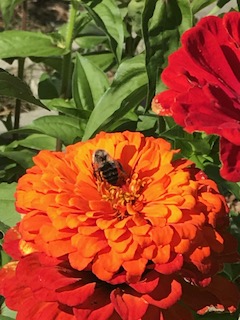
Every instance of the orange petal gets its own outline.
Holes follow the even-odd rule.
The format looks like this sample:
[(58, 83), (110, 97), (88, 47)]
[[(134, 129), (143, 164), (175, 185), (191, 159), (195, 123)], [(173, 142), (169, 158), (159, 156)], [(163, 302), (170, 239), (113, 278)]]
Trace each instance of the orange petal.
[(180, 221), (182, 217), (182, 211), (176, 206), (172, 205), (168, 205), (168, 209), (169, 208), (171, 212), (170, 216), (167, 219), (168, 223), (176, 223)]
[(115, 289), (111, 294), (110, 298), (116, 310), (120, 316), (122, 320), (130, 320), (141, 319), (142, 317), (145, 313), (148, 307), (148, 305), (145, 300), (140, 298), (132, 295), (123, 293), (120, 289)]
[(149, 233), (151, 236), (154, 243), (158, 246), (163, 246), (168, 244), (171, 242), (173, 235), (173, 229), (169, 226), (164, 226), (163, 228), (159, 227), (153, 227)]
[(81, 270), (85, 269), (92, 260), (92, 258), (86, 258), (82, 256), (80, 252), (73, 252), (68, 255), (69, 261), (69, 262), (72, 267), (73, 268), (77, 270)]
[(144, 258), (139, 258), (139, 259), (127, 261), (123, 262), (122, 266), (127, 272), (127, 278), (128, 282), (133, 283), (139, 281), (145, 269), (148, 260)]
[(168, 207), (158, 202), (152, 202), (142, 208), (142, 214), (143, 212), (146, 216), (146, 218), (151, 217), (159, 217), (163, 218), (170, 214), (169, 213)]
[(78, 249), (82, 256), (88, 258), (94, 257), (98, 252), (107, 247), (107, 241), (100, 234), (99, 237), (93, 236), (86, 236), (79, 234), (75, 234), (71, 239), (72, 246)]
[(161, 246), (157, 247), (157, 252), (156, 257), (155, 255), (153, 259), (152, 259), (154, 263), (158, 264), (162, 264), (168, 262), (170, 257), (170, 245), (164, 245), (166, 246)]

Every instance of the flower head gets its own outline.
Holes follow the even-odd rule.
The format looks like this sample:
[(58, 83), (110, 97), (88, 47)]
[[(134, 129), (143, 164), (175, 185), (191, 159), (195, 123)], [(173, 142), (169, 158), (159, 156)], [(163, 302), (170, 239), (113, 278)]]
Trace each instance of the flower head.
[(153, 100), (152, 107), (155, 112), (160, 115), (172, 116), (177, 123), (185, 128), (188, 132), (199, 131), (204, 131), (208, 134), (216, 134), (220, 136), (220, 158), (223, 165), (221, 171), (221, 175), (226, 179), (233, 181), (240, 181), (240, 102), (239, 98), (240, 76), (239, 72), (240, 66), (240, 34), (239, 30), (240, 16), (240, 12), (231, 12), (224, 15), (222, 19), (218, 17), (211, 16), (201, 19), (197, 25), (184, 33), (181, 40), (183, 46), (169, 57), (169, 65), (162, 74), (162, 80), (170, 89), (157, 95)]
[[(172, 150), (169, 143), (162, 139), (146, 138), (141, 134), (128, 132), (107, 134), (102, 132), (93, 139), (67, 147), (66, 152), (56, 152), (42, 151), (34, 159), (35, 164), (19, 181), (16, 194), (16, 207), (23, 217), (19, 224), (7, 232), (3, 248), (17, 261), (7, 264), (0, 272), (0, 294), (6, 297), (6, 303), (9, 308), (17, 311), (18, 320), (32, 319), (37, 320), (45, 319), (84, 320), (146, 320), (150, 319), (173, 320), (193, 319), (192, 313), (184, 304), (201, 314), (208, 312), (212, 306), (219, 311), (235, 311), (240, 298), (234, 285), (223, 279), (218, 280), (219, 286), (222, 281), (232, 294), (227, 297), (213, 290), (214, 274), (222, 268), (222, 262), (236, 261), (236, 241), (227, 233), (228, 221), (228, 210), (223, 196), (220, 195), (214, 182), (210, 180), (188, 160), (172, 158), (178, 151)], [(207, 301), (197, 298), (197, 302), (191, 298), (193, 291), (196, 298), (205, 293), (211, 298)]]
[[(123, 272), (128, 283), (135, 283), (139, 281), (149, 265), (162, 274), (170, 274), (181, 269), (185, 263), (187, 276), (197, 282), (209, 277), (222, 267), (222, 254), (232, 255), (230, 248), (226, 253), (228, 217), (228, 210), (223, 196), (220, 195), (214, 182), (208, 179), (187, 160), (172, 160), (176, 150), (171, 150), (170, 144), (162, 139), (146, 138), (139, 133), (130, 132), (107, 134), (102, 132), (94, 139), (69, 146), (65, 153), (42, 151), (34, 159), (35, 165), (19, 181), (16, 194), (16, 209), (24, 215), (18, 229), (21, 235), (20, 246), (23, 252), (44, 252), (48, 255), (56, 258), (66, 256), (72, 268), (79, 270), (90, 270), (102, 281), (114, 281), (115, 277)], [(124, 180), (114, 186), (101, 176), (96, 175), (92, 162), (94, 152), (99, 149), (105, 150), (109, 157), (121, 165), (121, 169), (124, 173)]]

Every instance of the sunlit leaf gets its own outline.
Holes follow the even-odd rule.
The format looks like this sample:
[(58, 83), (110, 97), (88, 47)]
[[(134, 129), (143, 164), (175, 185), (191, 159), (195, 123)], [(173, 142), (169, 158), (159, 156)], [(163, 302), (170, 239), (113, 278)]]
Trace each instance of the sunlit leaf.
[(16, 212), (15, 207), (15, 199), (14, 194), (16, 190), (16, 183), (6, 184), (8, 183), (1, 183), (0, 186), (0, 201), (1, 205), (0, 210), (0, 221), (6, 225), (7, 226), (11, 227), (15, 225), (21, 218), (20, 214)]
[(91, 53), (84, 55), (86, 57), (93, 63), (101, 69), (101, 70), (106, 71), (112, 66), (116, 63), (114, 55), (110, 52), (108, 52), (104, 51), (104, 52)]
[(62, 140), (65, 145), (72, 144), (76, 139), (81, 137), (83, 133), (84, 127), (84, 123), (83, 123), (77, 119), (61, 115), (53, 115), (51, 116), (45, 116), (37, 119), (33, 121), (32, 125), (26, 126), (25, 129), (31, 129), (36, 130), (45, 134)]
[(72, 87), (75, 104), (78, 109), (89, 110), (93, 110), (97, 103), (104, 93), (109, 86), (109, 84), (106, 75), (97, 67), (86, 58), (78, 54), (77, 53), (76, 59), (75, 66), (73, 74)]
[(56, 146), (56, 138), (42, 134), (33, 134), (22, 140), (18, 141), (17, 140), (18, 145), (31, 149), (40, 150), (44, 149), (51, 150), (55, 150)]
[(160, 1), (154, 0), (146, 0), (144, 9), (143, 10), (142, 24), (143, 36), (146, 48), (146, 64), (149, 83), (149, 89), (147, 103), (147, 108), (150, 108), (152, 98), (155, 94), (155, 89), (160, 78), (160, 75), (167, 63), (167, 59), (168, 55), (178, 48), (181, 33), (191, 27), (193, 23), (193, 16), (191, 11), (190, 2), (187, 0)]
[(119, 67), (112, 83), (108, 90), (105, 93), (93, 111), (87, 124), (83, 138), (85, 140), (91, 137), (94, 133), (100, 129), (105, 129), (104, 124), (108, 120), (111, 122), (116, 121), (125, 114), (140, 103), (146, 94), (147, 78), (143, 55), (139, 55), (135, 57), (124, 61)]
[[(16, 312), (12, 310), (9, 309), (5, 304), (4, 302), (1, 308), (1, 310), (0, 320), (9, 320), (16, 319)], [(1, 317), (2, 317), (4, 318), (1, 319)]]
[(106, 36), (90, 35), (83, 35), (76, 39), (75, 40), (75, 41), (79, 46), (82, 49), (91, 49), (107, 41), (107, 37)]
[(90, 6), (85, 6), (96, 23), (107, 35), (113, 52), (115, 55), (117, 61), (120, 62), (121, 60), (123, 46), (124, 32), (123, 22), (119, 8), (116, 1), (112, 0), (103, 0), (101, 1), (93, 1)]
[(87, 120), (90, 116), (91, 112), (87, 110), (83, 110), (77, 109), (73, 100), (67, 101), (61, 98), (56, 98), (54, 99), (48, 100), (44, 100), (44, 104), (51, 110), (58, 111), (66, 115), (83, 120)]
[(25, 57), (34, 56), (41, 57), (56, 56), (64, 54), (65, 50), (63, 44), (49, 35), (39, 32), (16, 30), (10, 30), (8, 31), (4, 31), (0, 33), (0, 58), (21, 57)]

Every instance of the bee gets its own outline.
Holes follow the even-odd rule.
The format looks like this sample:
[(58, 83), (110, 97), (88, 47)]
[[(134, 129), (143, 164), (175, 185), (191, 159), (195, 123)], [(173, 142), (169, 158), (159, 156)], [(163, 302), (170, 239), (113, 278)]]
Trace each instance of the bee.
[(94, 176), (100, 181), (105, 181), (114, 186), (118, 186), (122, 184), (126, 178), (126, 173), (123, 169), (122, 164), (118, 161), (113, 159), (105, 150), (101, 149), (98, 149), (93, 153), (92, 158), (92, 164), (94, 172)]

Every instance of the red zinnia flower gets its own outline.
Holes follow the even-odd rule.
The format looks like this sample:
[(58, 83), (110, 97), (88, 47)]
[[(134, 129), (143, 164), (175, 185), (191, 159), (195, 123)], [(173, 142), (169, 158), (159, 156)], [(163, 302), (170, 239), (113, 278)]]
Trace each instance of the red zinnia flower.
[[(80, 271), (74, 270), (65, 259), (49, 257), (42, 253), (34, 253), (22, 258), (19, 262), (12, 262), (0, 269), (0, 294), (6, 296), (6, 305), (11, 309), (17, 311), (17, 320), (40, 320), (44, 319), (53, 320), (140, 320), (158, 319), (163, 320), (194, 320), (189, 307), (201, 314), (205, 313), (212, 309), (219, 311), (228, 310), (234, 312), (239, 301), (239, 294), (236, 287), (224, 278), (213, 279), (212, 284), (204, 288), (193, 286), (181, 280), (175, 275), (162, 275), (149, 268), (142, 280), (136, 284), (127, 284), (125, 277), (120, 274), (110, 283), (101, 281), (89, 270)], [(180, 303), (176, 302), (181, 298), (183, 287), (184, 289), (183, 299)]]
[(239, 29), (240, 21), (240, 12), (231, 12), (224, 15), (223, 19), (213, 16), (205, 17), (194, 27), (184, 33), (182, 37), (182, 47), (169, 57), (169, 65), (162, 74), (162, 80), (170, 89), (159, 94), (154, 98), (152, 107), (155, 112), (160, 115), (171, 115), (177, 123), (185, 128), (188, 132), (199, 131), (204, 131), (208, 134), (216, 134), (220, 136), (220, 158), (223, 165), (221, 170), (221, 174), (225, 179), (233, 181), (240, 181), (240, 71), (240, 33)]

